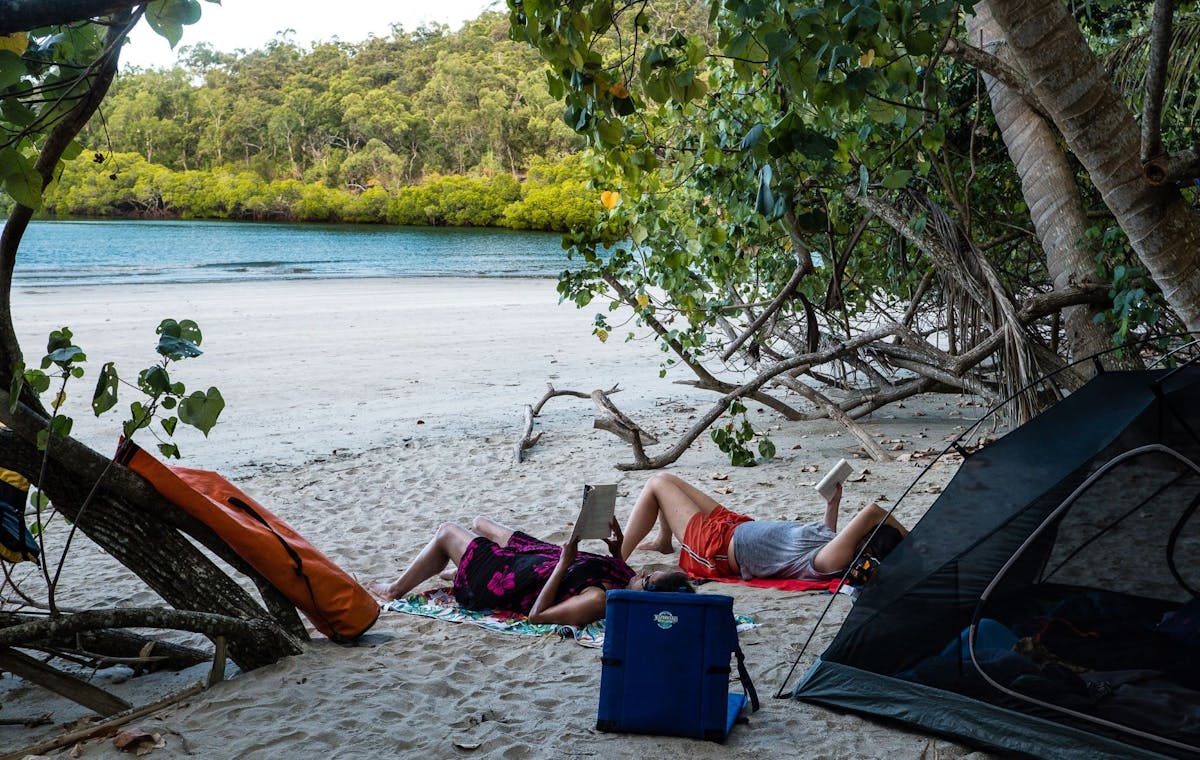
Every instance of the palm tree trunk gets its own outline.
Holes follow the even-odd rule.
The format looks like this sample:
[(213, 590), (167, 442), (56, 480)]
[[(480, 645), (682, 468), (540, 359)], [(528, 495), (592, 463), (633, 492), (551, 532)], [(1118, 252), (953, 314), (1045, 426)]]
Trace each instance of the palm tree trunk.
[[(1086, 243), (1087, 220), (1071, 166), (1059, 145), (1055, 131), (1020, 95), (998, 79), (983, 73), (994, 116), (1003, 139), (1021, 180), (1022, 190), (1033, 224), (1046, 256), (1047, 268), (1055, 288), (1060, 291), (1073, 283), (1095, 281), (1094, 252)], [(1103, 309), (1091, 304), (1066, 308), (1063, 314), (1067, 358), (1088, 356), (1108, 348), (1111, 343), (1109, 336), (1092, 318)], [(974, 14), (966, 18), (970, 43), (992, 53), (1007, 65), (1014, 65), (987, 1), (974, 5)]]
[(1084, 39), (1075, 20), (1060, 0), (989, 0), (992, 14), (1017, 64), (1028, 78), (1035, 94), (1085, 169), (1166, 299), (1191, 330), (1200, 330), (1200, 258), (1194, 254), (1200, 247), (1200, 215), (1188, 206), (1176, 186), (1150, 186), (1140, 164), (1140, 131), (1128, 109), (1112, 87), (1100, 63)]

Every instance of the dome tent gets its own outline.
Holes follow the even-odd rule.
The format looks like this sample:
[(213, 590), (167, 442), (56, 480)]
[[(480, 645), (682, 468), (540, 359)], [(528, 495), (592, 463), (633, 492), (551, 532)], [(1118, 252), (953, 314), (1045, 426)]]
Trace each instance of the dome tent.
[(1200, 390), (1200, 366), (1172, 370), (1102, 373), (1035, 419), (967, 457), (947, 487), (859, 596), (833, 641), (792, 693), (798, 699), (904, 721), (976, 744), (1046, 757), (1192, 757), (1200, 754)]

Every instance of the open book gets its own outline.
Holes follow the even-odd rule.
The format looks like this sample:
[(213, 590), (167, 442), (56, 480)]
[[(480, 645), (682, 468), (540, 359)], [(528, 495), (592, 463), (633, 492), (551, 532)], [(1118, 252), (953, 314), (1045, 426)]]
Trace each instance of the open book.
[(833, 494), (837, 485), (845, 480), (853, 471), (851, 466), (844, 458), (839, 460), (829, 472), (819, 481), (815, 487), (820, 496), (828, 501)]
[(584, 485), (582, 505), (572, 533), (572, 538), (589, 539), (605, 539), (611, 534), (610, 524), (615, 512), (616, 484), (592, 485)]

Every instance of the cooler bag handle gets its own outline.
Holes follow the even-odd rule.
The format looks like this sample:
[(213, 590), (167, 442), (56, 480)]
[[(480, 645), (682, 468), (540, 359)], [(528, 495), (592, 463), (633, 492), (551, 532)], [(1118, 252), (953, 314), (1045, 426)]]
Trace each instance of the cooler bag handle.
[(744, 655), (739, 645), (735, 643), (734, 652), (736, 659), (739, 679), (741, 682), (744, 690), (750, 701), (752, 712), (758, 711), (760, 705), (758, 695), (750, 677), (744, 661)]

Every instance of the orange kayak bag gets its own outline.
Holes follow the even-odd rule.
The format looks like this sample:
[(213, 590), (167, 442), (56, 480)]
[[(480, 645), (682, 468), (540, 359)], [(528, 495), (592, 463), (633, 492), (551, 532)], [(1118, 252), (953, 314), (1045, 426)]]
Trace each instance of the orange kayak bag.
[(132, 442), (124, 441), (118, 449), (117, 461), (145, 478), (164, 497), (209, 527), (227, 543), (229, 547), (273, 585), (308, 618), (317, 630), (334, 641), (347, 642), (365, 633), (375, 623), (381, 607), (360, 584), (283, 521), (256, 502), (216, 472), (165, 465)]

